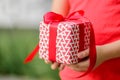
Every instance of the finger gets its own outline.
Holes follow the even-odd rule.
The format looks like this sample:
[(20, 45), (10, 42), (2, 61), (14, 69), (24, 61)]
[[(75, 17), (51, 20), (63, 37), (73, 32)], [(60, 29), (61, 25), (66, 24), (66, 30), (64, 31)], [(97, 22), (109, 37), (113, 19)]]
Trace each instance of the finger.
[(79, 62), (78, 64), (79, 66), (84, 68), (88, 68), (90, 64), (90, 60), (88, 58), (87, 60)]
[(84, 72), (88, 70), (84, 67), (80, 68), (74, 68), (76, 67), (72, 68), (74, 67), (70, 67), (71, 69), (79, 72)]
[(55, 62), (51, 65), (51, 69), (55, 70), (56, 69), (60, 66), (60, 64), (56, 62)]
[(45, 60), (46, 65), (47, 64), (51, 64), (52, 62), (48, 60)]
[(60, 64), (59, 70), (63, 70), (65, 66), (64, 64)]
[(68, 65), (68, 67), (69, 67), (74, 70), (77, 71), (81, 71), (82, 72), (87, 70), (89, 66), (89, 59), (84, 61), (83, 61), (77, 64)]
[(86, 57), (89, 56), (89, 49), (85, 49), (87, 50), (82, 51), (76, 55), (79, 56), (77, 57), (81, 58), (81, 59)]

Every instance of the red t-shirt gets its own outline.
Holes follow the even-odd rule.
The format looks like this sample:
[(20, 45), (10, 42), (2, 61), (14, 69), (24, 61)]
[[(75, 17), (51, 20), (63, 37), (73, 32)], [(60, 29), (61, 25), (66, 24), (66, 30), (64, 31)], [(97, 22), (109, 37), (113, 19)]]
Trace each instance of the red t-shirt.
[[(85, 12), (85, 16), (90, 19), (91, 23), (92, 22), (95, 33), (96, 45), (101, 45), (105, 44), (118, 40), (120, 40), (120, 0), (69, 0), (70, 6), (70, 13), (74, 11), (80, 10), (84, 10)], [(80, 76), (81, 72), (74, 71), (67, 67), (64, 68), (64, 70), (60, 71), (60, 74), (61, 80), (120, 80), (120, 58), (116, 58), (116, 59), (109, 60), (100, 65), (100, 66), (93, 71), (87, 75), (83, 77), (79, 78), (75, 78), (78, 76)]]

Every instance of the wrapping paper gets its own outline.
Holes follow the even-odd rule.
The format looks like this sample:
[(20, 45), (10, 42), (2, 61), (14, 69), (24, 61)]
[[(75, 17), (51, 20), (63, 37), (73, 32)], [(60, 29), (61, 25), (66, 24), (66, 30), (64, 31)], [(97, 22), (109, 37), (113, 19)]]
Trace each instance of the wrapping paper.
[[(54, 22), (46, 24), (45, 22), (40, 22), (40, 33), (39, 37), (40, 41), (39, 43), (40, 47), (39, 52), (39, 57), (42, 59), (49, 60), (55, 62), (55, 61), (59, 63), (70, 64), (78, 63), (81, 60), (77, 57), (77, 53), (79, 53), (79, 52), (88, 48), (89, 48), (90, 44), (90, 33), (91, 23), (86, 19), (85, 21), (85, 18), (81, 17), (81, 19), (73, 20), (67, 20), (58, 22)], [(56, 35), (51, 35), (50, 34), (50, 27), (56, 27), (56, 31)], [(49, 43), (55, 44), (54, 50), (56, 51), (50, 53), (49, 48), (52, 48), (53, 50), (52, 46), (49, 45)], [(50, 42), (50, 36), (51, 36), (51, 38), (57, 37), (56, 38), (53, 42)], [(55, 34), (55, 33), (51, 32), (54, 34)], [(53, 31), (55, 31), (54, 29)]]

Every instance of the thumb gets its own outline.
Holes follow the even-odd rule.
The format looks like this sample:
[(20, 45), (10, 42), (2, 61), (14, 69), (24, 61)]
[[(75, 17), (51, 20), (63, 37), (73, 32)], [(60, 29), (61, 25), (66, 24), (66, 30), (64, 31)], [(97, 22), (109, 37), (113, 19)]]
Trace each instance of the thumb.
[(87, 50), (82, 51), (77, 54), (78, 57), (82, 59), (89, 56), (89, 49), (85, 49)]

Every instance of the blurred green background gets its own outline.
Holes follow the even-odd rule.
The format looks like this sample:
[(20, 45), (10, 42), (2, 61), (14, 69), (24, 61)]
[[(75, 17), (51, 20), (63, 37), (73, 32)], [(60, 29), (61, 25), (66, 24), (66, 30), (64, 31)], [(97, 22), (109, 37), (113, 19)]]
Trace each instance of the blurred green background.
[[(9, 77), (12, 77), (13, 80), (19, 78), (19, 80), (59, 80), (58, 74), (58, 70), (53, 71), (53, 70), (50, 69), (50, 65), (44, 63), (44, 61), (38, 58), (38, 53), (37, 55), (33, 61), (27, 64), (23, 64), (23, 62), (26, 57), (35, 47), (38, 43), (39, 39), (38, 40), (39, 32), (39, 31), (35, 29), (0, 29), (0, 78), (1, 76), (0, 80), (4, 79), (4, 77), (8, 80), (9, 80)], [(8, 76), (8, 79), (7, 78)]]
[(53, 1), (49, 0), (0, 0), (0, 80), (59, 80), (58, 71), (59, 70), (51, 70), (50, 66), (49, 64), (45, 64), (43, 60), (39, 59), (38, 54), (36, 55), (34, 60), (31, 62), (27, 64), (23, 64), (24, 60), (27, 56), (35, 47), (38, 44), (39, 40), (39, 22), (44, 18), (42, 18), (44, 14), (45, 13), (49, 11), (50, 11), (51, 2)]

